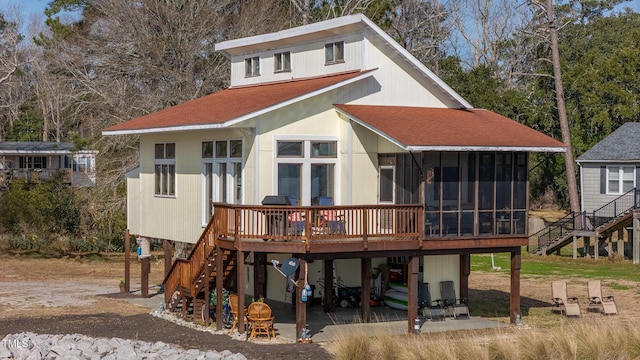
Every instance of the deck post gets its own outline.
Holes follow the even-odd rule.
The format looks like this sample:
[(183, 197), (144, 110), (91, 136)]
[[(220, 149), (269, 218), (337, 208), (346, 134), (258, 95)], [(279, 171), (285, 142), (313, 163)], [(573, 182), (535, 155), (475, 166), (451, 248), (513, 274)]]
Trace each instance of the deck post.
[(164, 260), (164, 277), (166, 277), (169, 273), (171, 269), (172, 264), (173, 252), (173, 247), (170, 241), (166, 239), (163, 240)]
[(243, 334), (245, 330), (244, 318), (245, 298), (245, 252), (240, 250), (237, 251), (236, 270), (236, 290), (238, 298), (238, 310), (237, 329), (240, 334)]
[(468, 299), (469, 295), (469, 277), (471, 269), (470, 266), (471, 261), (470, 260), (470, 254), (461, 254), (459, 262), (460, 268), (460, 299)]
[(408, 291), (407, 307), (408, 334), (414, 334), (415, 319), (418, 317), (418, 281), (422, 280), (418, 278), (419, 266), (419, 256), (411, 256), (409, 258), (407, 279)]
[(266, 291), (267, 269), (267, 254), (263, 252), (254, 252), (254, 297), (257, 301), (260, 297), (266, 298)]
[(298, 286), (294, 290), (296, 294), (295, 298), (297, 299), (296, 304), (296, 336), (298, 336), (302, 333), (302, 329), (306, 327), (306, 303), (302, 301), (302, 296), (300, 296), (300, 292), (304, 289), (306, 279), (304, 277), (307, 270), (307, 263), (305, 259), (299, 259), (299, 275), (297, 281)]
[(130, 250), (131, 246), (130, 241), (130, 233), (129, 229), (125, 229), (124, 259), (125, 263), (124, 264), (124, 274), (125, 288), (125, 292), (130, 292)]
[(362, 288), (361, 297), (361, 302), (362, 304), (360, 308), (361, 315), (361, 319), (363, 323), (367, 323), (371, 322), (370, 300), (371, 292), (371, 266), (372, 262), (371, 258), (361, 258), (361, 284)]
[(620, 255), (623, 259), (624, 257), (624, 229), (622, 228), (621, 227), (618, 231), (618, 236), (616, 249), (619, 256)]
[(594, 245), (594, 260), (598, 260), (599, 258), (599, 251), (600, 243), (601, 241), (599, 237), (594, 237), (595, 244)]
[(146, 257), (141, 259), (141, 297), (144, 298), (148, 298), (149, 296), (149, 284), (150, 262), (150, 257)]
[(633, 257), (632, 264), (636, 264), (640, 263), (640, 211), (633, 211), (633, 242), (632, 249)]
[(590, 255), (590, 244), (591, 240), (590, 237), (586, 236), (587, 237), (583, 237), (584, 245), (583, 244), (584, 252), (584, 257), (589, 257)]
[(324, 312), (329, 313), (335, 313), (334, 297), (333, 280), (333, 273), (334, 259), (328, 259), (324, 261), (324, 287), (323, 291), (324, 301)]
[(510, 288), (510, 323), (515, 323), (517, 315), (521, 314), (520, 313), (520, 280), (521, 258), (521, 248), (517, 248), (511, 252), (511, 267), (510, 271), (511, 275)]
[(572, 236), (573, 242), (572, 240), (573, 250), (573, 259), (577, 259), (577, 238), (574, 234), (574, 236)]
[[(205, 284), (204, 291), (205, 289), (204, 300), (205, 313), (204, 316), (204, 326), (209, 327), (211, 319), (210, 318), (210, 296), (211, 286), (210, 282), (211, 280), (209, 273), (205, 272)], [(196, 318), (197, 310), (194, 305), (193, 314), (194, 322)], [(195, 301), (194, 304), (195, 306)]]
[(224, 272), (223, 257), (224, 257), (222, 248), (216, 244), (215, 263), (216, 285), (216, 330), (223, 330), (223, 284)]

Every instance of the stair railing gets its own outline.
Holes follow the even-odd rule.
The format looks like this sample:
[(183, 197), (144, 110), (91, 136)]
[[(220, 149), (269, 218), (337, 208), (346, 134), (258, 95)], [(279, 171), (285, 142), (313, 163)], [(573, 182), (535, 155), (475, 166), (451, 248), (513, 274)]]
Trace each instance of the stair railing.
[(612, 220), (633, 209), (637, 209), (640, 205), (640, 189), (635, 188), (628, 191), (600, 208), (593, 211), (593, 217), (594, 227), (598, 227), (611, 221)]
[[(571, 212), (560, 219), (550, 224), (545, 228), (530, 236), (530, 245), (529, 252), (534, 253), (544, 246), (552, 243), (576, 230), (589, 230), (591, 226), (584, 212)], [(533, 242), (534, 247), (530, 247)]]

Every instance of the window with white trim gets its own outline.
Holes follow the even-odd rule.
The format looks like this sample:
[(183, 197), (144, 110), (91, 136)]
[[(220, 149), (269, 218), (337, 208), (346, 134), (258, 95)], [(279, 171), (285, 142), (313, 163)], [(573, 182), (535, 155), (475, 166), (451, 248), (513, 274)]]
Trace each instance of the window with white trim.
[(248, 77), (259, 76), (260, 74), (260, 58), (258, 57), (253, 57), (245, 59), (245, 76)]
[(332, 43), (325, 44), (325, 65), (327, 65), (344, 62), (344, 41), (341, 41)]
[(202, 223), (206, 225), (213, 214), (213, 202), (223, 202), (231, 204), (242, 204), (242, 140), (236, 139), (234, 140), (226, 140), (206, 141), (202, 143), (202, 156), (203, 216)]
[(154, 173), (155, 177), (155, 195), (164, 196), (175, 196), (175, 183), (176, 179), (175, 174), (175, 143), (161, 143), (155, 145)]
[(607, 194), (620, 195), (625, 193), (635, 187), (635, 166), (607, 166)]
[(274, 72), (278, 73), (279, 72), (290, 72), (291, 70), (291, 53), (289, 52), (281, 52), (283, 53), (278, 53), (274, 54)]
[(279, 140), (276, 145), (276, 160), (277, 166), (276, 173), (277, 195), (285, 195), (294, 200), (297, 205), (310, 205), (313, 199), (319, 197), (334, 197), (335, 192), (337, 156), (337, 141), (329, 140)]

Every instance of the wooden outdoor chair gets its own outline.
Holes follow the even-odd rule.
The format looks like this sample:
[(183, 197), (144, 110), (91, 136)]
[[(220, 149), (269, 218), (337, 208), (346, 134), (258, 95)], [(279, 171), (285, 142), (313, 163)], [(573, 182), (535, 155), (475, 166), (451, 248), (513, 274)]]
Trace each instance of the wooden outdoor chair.
[(230, 307), (230, 311), (233, 317), (233, 322), (230, 333), (233, 334), (235, 329), (237, 328), (238, 318), (238, 298), (237, 294), (230, 294), (228, 298), (229, 303)]
[(250, 338), (254, 338), (258, 335), (266, 335), (269, 340), (271, 336), (276, 337), (274, 326), (274, 319), (271, 308), (265, 302), (253, 302), (248, 306), (247, 313), (248, 319), (251, 326), (251, 331)]

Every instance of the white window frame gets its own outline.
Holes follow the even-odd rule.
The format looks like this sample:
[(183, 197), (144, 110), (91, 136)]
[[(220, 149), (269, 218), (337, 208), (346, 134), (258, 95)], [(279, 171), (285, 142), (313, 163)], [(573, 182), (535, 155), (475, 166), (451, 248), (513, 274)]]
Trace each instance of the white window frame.
[[(275, 53), (274, 56), (274, 73), (287, 72), (291, 72), (291, 52), (289, 51), (283, 51), (285, 52)], [(287, 63), (284, 59), (288, 59), (288, 66), (287, 68)], [(280, 66), (277, 65), (280, 64)]]
[[(344, 55), (345, 46), (344, 41), (337, 41), (325, 44), (325, 65), (329, 65), (341, 63), (345, 63), (345, 53)], [(339, 44), (342, 50), (341, 52), (342, 58), (336, 58), (336, 56), (338, 46)], [(332, 51), (331, 57), (329, 60), (328, 51), (330, 47)]]
[(260, 76), (260, 59), (259, 55), (254, 57), (250, 57), (245, 59), (245, 77), (255, 77)]
[[(221, 199), (220, 188), (220, 183), (221, 179), (217, 175), (220, 164), (226, 164), (227, 168), (226, 175), (226, 188), (223, 190), (228, 194), (233, 195), (236, 190), (236, 185), (233, 181), (236, 176), (236, 166), (239, 165), (240, 187), (240, 203), (244, 203), (244, 170), (243, 166), (244, 152), (244, 141), (240, 138), (233, 138), (229, 139), (219, 139), (202, 141), (202, 143), (213, 142), (213, 152), (212, 157), (205, 157), (201, 152), (201, 162), (202, 166), (201, 175), (201, 184), (202, 194), (201, 198), (202, 204), (202, 227), (206, 226), (209, 221), (209, 217), (213, 215), (213, 208), (210, 212), (208, 195), (210, 191), (213, 199)], [(223, 142), (227, 142), (227, 154), (224, 158), (216, 156), (216, 142)], [(231, 141), (241, 141), (241, 153), (239, 157), (231, 157)], [(211, 166), (211, 175), (207, 171), (207, 166)], [(213, 176), (209, 185), (208, 176)], [(231, 199), (235, 204), (235, 197), (232, 195)], [(210, 185), (211, 189), (206, 188)]]
[[(153, 151), (154, 151), (154, 196), (159, 197), (170, 197), (175, 198), (176, 196), (177, 183), (176, 174), (176, 154), (177, 148), (175, 143), (169, 142), (165, 143), (155, 143)], [(155, 149), (157, 145), (163, 145), (163, 158), (156, 158)], [(167, 158), (167, 145), (174, 145), (174, 151), (173, 158)], [(167, 169), (167, 173), (171, 177), (167, 180), (168, 188), (164, 188), (163, 185), (165, 182), (163, 177), (165, 168)], [(156, 185), (159, 181), (160, 188), (158, 193)], [(158, 166), (160, 166), (160, 171), (158, 172)]]
[[(278, 187), (278, 164), (301, 164), (301, 199), (298, 199), (300, 206), (311, 206), (311, 168), (312, 164), (328, 164), (333, 165), (334, 204), (339, 205), (337, 202), (339, 198), (340, 188), (338, 180), (340, 171), (339, 170), (340, 142), (338, 137), (309, 137), (287, 136), (274, 137), (273, 151), (274, 161), (274, 177), (272, 193), (277, 195)], [(278, 157), (277, 151), (278, 147), (278, 142), (303, 142), (303, 157)], [(311, 142), (336, 142), (336, 157), (311, 157)]]
[[(635, 166), (631, 165), (608, 165), (606, 168), (606, 194), (611, 195), (621, 195), (625, 193), (624, 186), (625, 179), (624, 175), (629, 173), (624, 171), (625, 168), (633, 170), (630, 172), (631, 176), (630, 180), (634, 183), (631, 188), (632, 189), (636, 186), (635, 181), (636, 176), (635, 171)], [(612, 191), (610, 188), (610, 180), (615, 180), (611, 178), (611, 174), (617, 172), (618, 182), (618, 191)]]

